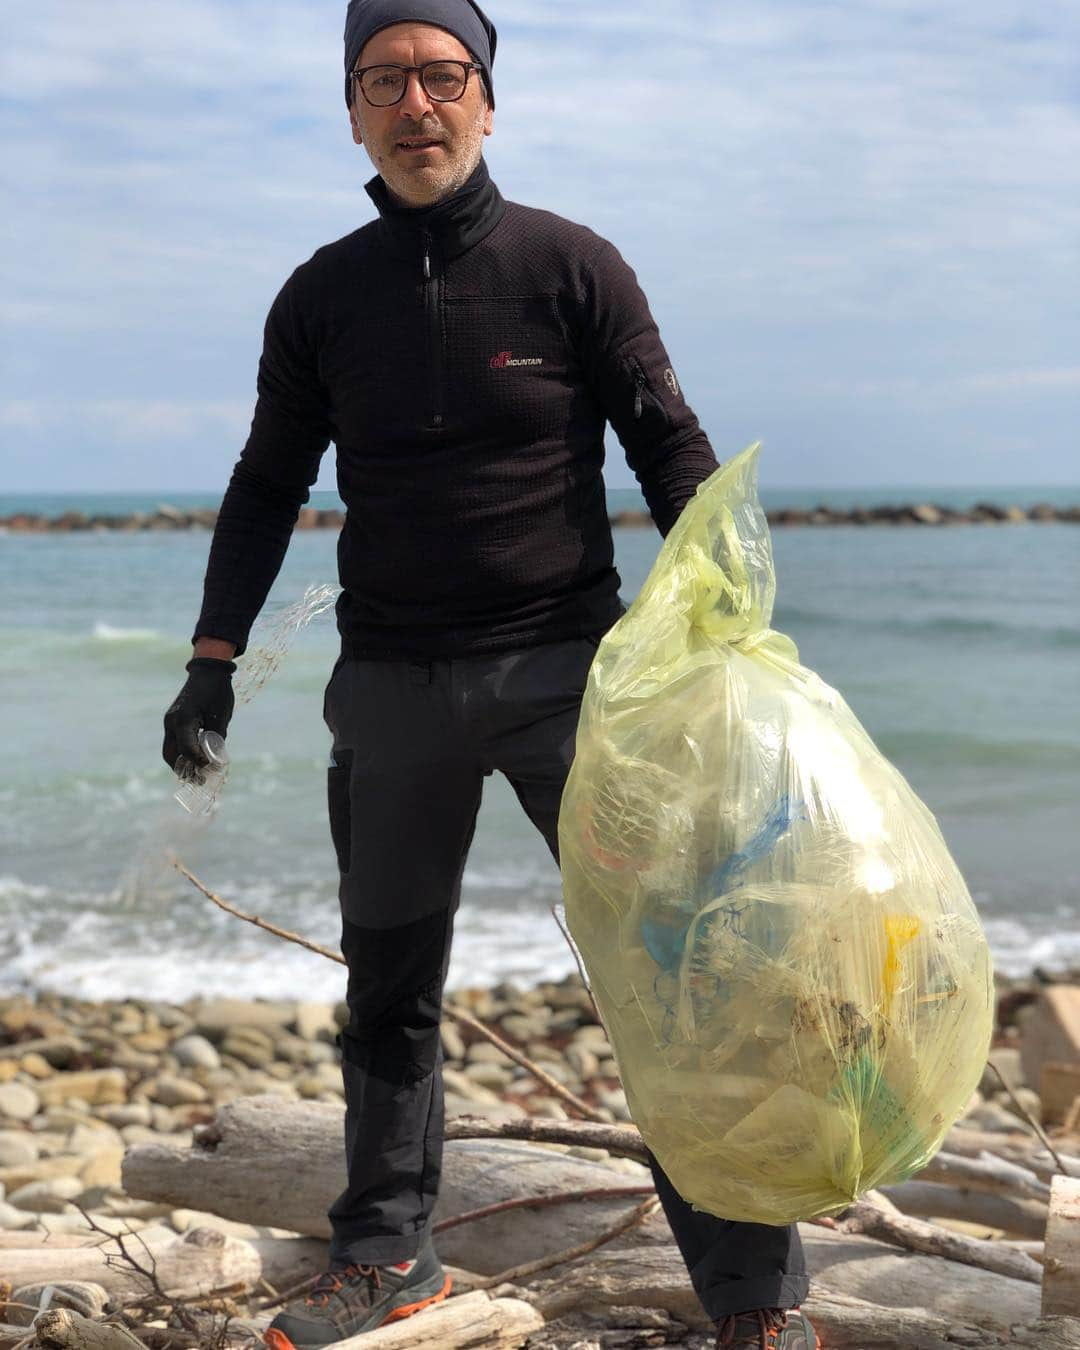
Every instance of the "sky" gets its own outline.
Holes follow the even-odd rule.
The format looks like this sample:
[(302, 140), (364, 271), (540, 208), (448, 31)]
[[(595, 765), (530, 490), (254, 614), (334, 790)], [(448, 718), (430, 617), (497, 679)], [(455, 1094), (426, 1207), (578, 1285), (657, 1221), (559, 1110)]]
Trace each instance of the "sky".
[[(578, 219), (612, 240), (637, 271), (687, 395), (721, 459), (761, 438), (763, 486), (1080, 484), (1080, 6), (1072, 0), (651, 0), (489, 0), (498, 31), (495, 131), (486, 159), (505, 197)], [(373, 170), (349, 136), (341, 84), (344, 2), (324, 0), (37, 0), (5, 7), (1, 70), (0, 485), (5, 492), (209, 490), (223, 486), (247, 435), (264, 315), (285, 277), (320, 245), (350, 232), (374, 214), (362, 186)], [(634, 485), (616, 441), (609, 444), (609, 485)], [(319, 486), (333, 486), (332, 449)]]

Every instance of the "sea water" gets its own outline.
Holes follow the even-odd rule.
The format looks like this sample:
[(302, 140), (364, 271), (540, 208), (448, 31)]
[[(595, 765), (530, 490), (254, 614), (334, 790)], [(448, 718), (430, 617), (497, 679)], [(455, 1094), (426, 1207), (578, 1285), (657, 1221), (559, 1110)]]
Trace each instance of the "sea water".
[[(0, 670), (4, 747), (0, 792), (0, 990), (45, 986), (96, 998), (141, 995), (180, 999), (200, 992), (335, 999), (344, 991), (342, 969), (220, 912), (164, 861), (169, 848), (229, 902), (332, 948), (338, 936), (335, 863), (325, 820), (325, 774), (330, 737), (321, 719), (322, 692), (338, 646), (331, 614), (312, 622), (259, 695), (238, 709), (229, 733), (230, 778), (214, 818), (195, 821), (171, 800), (175, 781), (160, 759), (162, 714), (183, 681), (210, 537), (205, 532), (9, 534), (0, 537)], [(1080, 960), (1080, 526), (1064, 523), (942, 528), (798, 527), (773, 531), (779, 591), (773, 625), (796, 639), (803, 661), (841, 691), (874, 738), (934, 812), (980, 909), (999, 966), (1013, 973)], [(451, 983), (522, 982), (571, 970), (572, 957), (549, 910), (560, 898), (556, 867), (505, 782), (488, 780), (456, 927)], [(766, 506), (929, 500), (969, 507), (976, 500), (1077, 503), (1080, 490), (912, 489), (784, 495)], [(334, 531), (298, 532), (266, 610), (270, 619), (314, 584), (335, 581)], [(633, 597), (656, 556), (658, 536), (644, 528), (615, 531), (624, 598)], [(0, 515), (17, 510), (153, 510), (160, 497), (0, 499)], [(213, 505), (216, 498), (171, 496), (175, 506)], [(612, 492), (612, 510), (639, 504), (634, 494)]]

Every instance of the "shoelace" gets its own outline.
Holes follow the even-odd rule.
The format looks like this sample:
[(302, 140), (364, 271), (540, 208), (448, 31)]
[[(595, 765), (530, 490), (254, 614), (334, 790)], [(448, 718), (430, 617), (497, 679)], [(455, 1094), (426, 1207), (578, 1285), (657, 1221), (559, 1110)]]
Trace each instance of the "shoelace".
[(381, 1278), (378, 1268), (374, 1266), (351, 1265), (347, 1267), (325, 1272), (321, 1275), (309, 1294), (305, 1298), (305, 1304), (309, 1306), (325, 1307), (329, 1304), (330, 1298), (341, 1291), (347, 1278), (373, 1278), (376, 1291), (381, 1290)]
[[(751, 1343), (748, 1338), (752, 1331), (756, 1337), (759, 1350), (768, 1350), (775, 1345), (776, 1334), (784, 1328), (787, 1318), (785, 1310), (766, 1309), (727, 1316), (719, 1325), (715, 1350), (721, 1350), (725, 1347), (749, 1347)], [(750, 1323), (756, 1320), (757, 1326), (752, 1329)]]

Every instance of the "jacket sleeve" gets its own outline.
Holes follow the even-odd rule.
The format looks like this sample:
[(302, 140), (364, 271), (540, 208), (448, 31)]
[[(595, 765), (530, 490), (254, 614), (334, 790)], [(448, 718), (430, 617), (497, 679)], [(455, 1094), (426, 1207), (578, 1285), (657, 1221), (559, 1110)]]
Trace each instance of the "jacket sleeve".
[(204, 586), (203, 604), (193, 637), (212, 636), (235, 643), (239, 655), (244, 651), (250, 630), (279, 571), (301, 506), (308, 500), (310, 487), (318, 477), (320, 461), (332, 434), (325, 393), (318, 377), (314, 346), (298, 287), (298, 273), (294, 273), (274, 302), (267, 319), (257, 385), (258, 395), (250, 434), (226, 490), (213, 535)]
[(707, 438), (686, 401), (636, 276), (612, 244), (603, 241), (583, 280), (584, 298), (581, 350), (587, 380), (618, 437), (660, 532), (665, 535), (699, 485), (718, 465)]

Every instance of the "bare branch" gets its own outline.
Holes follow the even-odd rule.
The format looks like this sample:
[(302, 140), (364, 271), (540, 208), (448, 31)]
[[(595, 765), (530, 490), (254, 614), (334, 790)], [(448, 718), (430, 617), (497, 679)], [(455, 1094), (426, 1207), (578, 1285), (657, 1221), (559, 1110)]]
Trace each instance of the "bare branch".
[[(492, 1029), (463, 1010), (444, 1004), (442, 1011), (454, 1020), (474, 1031), (494, 1045), (513, 1062), (525, 1069), (551, 1093), (565, 1102), (586, 1119), (603, 1122), (604, 1118), (597, 1110), (583, 1101), (528, 1057), (507, 1042)], [(245, 913), (212, 891), (175, 857), (171, 855), (172, 866), (213, 903), (227, 913), (272, 934), (342, 965), (347, 964), (340, 954), (310, 941), (295, 933), (272, 924), (258, 916)]]
[(655, 1194), (655, 1189), (650, 1183), (617, 1187), (601, 1188), (554, 1193), (548, 1195), (517, 1197), (452, 1216), (434, 1225), (432, 1231), (436, 1235), (469, 1222), (475, 1221), (520, 1208), (545, 1208), (585, 1200), (597, 1200), (650, 1195)]
[(987, 1065), (993, 1072), (1000, 1082), (1024, 1120), (1028, 1123), (1053, 1158), (1058, 1169), (1063, 1175), (1070, 1176), (1069, 1172), (1040, 1123), (1036, 1122), (1018, 1098), (1014, 1090), (1008, 1083), (998, 1067), (993, 1061), (989, 1060)]
[(473, 1289), (486, 1289), (528, 1278), (543, 1271), (576, 1259), (588, 1254), (643, 1222), (660, 1207), (660, 1200), (654, 1195), (645, 1200), (616, 1224), (594, 1239), (564, 1251), (504, 1271), (473, 1284)]

